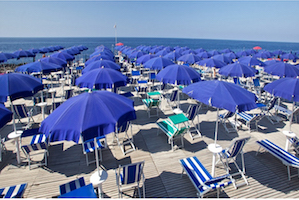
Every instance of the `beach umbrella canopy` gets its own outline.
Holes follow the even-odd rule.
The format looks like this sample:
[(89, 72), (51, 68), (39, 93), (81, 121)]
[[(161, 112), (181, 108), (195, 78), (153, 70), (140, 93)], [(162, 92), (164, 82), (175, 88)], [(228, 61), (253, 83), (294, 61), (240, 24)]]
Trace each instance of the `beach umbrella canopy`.
[(249, 66), (254, 66), (256, 65), (261, 66), (265, 66), (265, 64), (261, 61), (254, 57), (250, 56), (244, 56), (238, 59), (239, 62)]
[(17, 57), (13, 54), (11, 53), (8, 53), (0, 52), (0, 62), (6, 62), (8, 59), (12, 59)]
[(55, 58), (59, 58), (64, 60), (67, 61), (71, 61), (75, 59), (76, 58), (72, 55), (65, 52), (58, 52), (51, 55), (51, 57)]
[(201, 76), (197, 71), (190, 67), (184, 65), (180, 65), (174, 64), (168, 66), (159, 72), (156, 77), (157, 80), (162, 82), (166, 84), (168, 83), (178, 85), (188, 85), (194, 82), (197, 82), (201, 80), (200, 77)]
[(207, 58), (209, 59), (204, 59), (196, 63), (202, 66), (211, 67), (213, 67), (220, 68), (226, 65), (227, 64), (217, 59), (211, 58)]
[(222, 54), (218, 51), (216, 50), (212, 50), (207, 52), (212, 56)]
[(230, 58), (222, 54), (218, 54), (220, 55), (216, 55), (211, 58), (213, 58), (217, 60), (219, 60), (227, 64), (234, 62), (232, 60), (232, 58)]
[(186, 54), (182, 56), (177, 59), (179, 61), (181, 61), (188, 64), (194, 64), (196, 62), (201, 60), (201, 58), (195, 54)]
[(70, 48), (63, 50), (60, 52), (65, 52), (74, 56), (75, 55), (80, 54), (80, 51), (76, 49)]
[(266, 66), (278, 63), (281, 61), (274, 59), (271, 60), (268, 60), (263, 63), (266, 65)]
[(85, 73), (80, 77), (76, 79), (76, 85), (82, 88), (86, 87), (92, 90), (95, 85), (95, 89), (100, 89), (105, 88), (103, 89), (115, 87), (125, 86), (127, 82), (127, 77), (120, 72), (116, 70), (108, 68), (97, 68)]
[(12, 54), (14, 54), (16, 58), (29, 57), (35, 57), (35, 54), (29, 51), (23, 50), (20, 50), (16, 51)]
[(191, 54), (197, 54), (197, 52), (193, 50), (189, 49), (182, 51), (181, 55), (182, 53), (182, 55)]
[(270, 58), (274, 56), (275, 55), (268, 51), (260, 51), (254, 55), (254, 57), (259, 58), (266, 59)]
[(131, 59), (136, 59), (142, 56), (143, 55), (145, 54), (141, 51), (135, 51), (133, 52), (129, 55), (130, 60)]
[(299, 76), (299, 69), (290, 64), (280, 61), (280, 62), (275, 63), (271, 65), (264, 67), (264, 71), (272, 75), (276, 75), (280, 77), (295, 77)]
[(280, 50), (276, 50), (272, 52), (274, 55), (281, 55), (285, 53), (284, 51)]
[(137, 59), (136, 62), (138, 64), (143, 64), (149, 60), (158, 56), (154, 55), (155, 54), (146, 54), (142, 56)]
[(43, 61), (37, 61), (35, 62), (26, 64), (16, 68), (15, 71), (15, 72), (30, 73), (28, 74), (35, 72), (42, 72), (43, 74), (47, 74), (51, 72), (58, 71), (62, 69), (62, 67), (63, 66), (52, 63), (48, 63)]
[(171, 51), (164, 49), (161, 50), (154, 55), (160, 56), (163, 56), (169, 53)]
[(95, 91), (93, 92), (86, 92), (68, 99), (50, 114), (41, 124), (39, 131), (49, 136), (51, 141), (61, 141), (65, 140), (70, 141), (79, 142), (81, 133), (85, 139), (92, 139), (96, 137), (108, 134), (115, 131), (116, 124), (123, 124), (124, 122), (136, 119), (136, 116), (132, 100), (117, 94), (107, 91)]
[(154, 70), (159, 70), (163, 69), (163, 68), (173, 64), (173, 62), (166, 58), (160, 57), (157, 57), (153, 58), (144, 63), (143, 66), (144, 68), (148, 68)]
[(102, 55), (104, 55), (110, 58), (110, 59), (114, 59), (114, 55), (109, 49), (109, 51), (105, 49), (99, 49), (97, 50), (89, 56), (91, 58), (95, 56)]
[(218, 123), (219, 109), (225, 109), (232, 112), (240, 112), (247, 111), (252, 109), (257, 108), (256, 103), (257, 98), (254, 94), (239, 86), (235, 84), (228, 82), (215, 80), (213, 81), (202, 81), (195, 83), (191, 84), (183, 89), (183, 93), (184, 93), (193, 98), (203, 103), (217, 108), (217, 117), (215, 133), (215, 143), (216, 145), (218, 130)]
[(66, 67), (67, 65), (67, 61), (60, 58), (50, 57), (44, 57), (46, 58), (41, 58), (40, 61), (43, 62), (48, 63), (52, 63), (58, 65), (60, 65), (62, 67)]
[(221, 53), (228, 53), (233, 52), (231, 49), (227, 48), (228, 49), (224, 49), (219, 52)]
[(120, 68), (120, 66), (114, 62), (113, 62), (109, 60), (98, 60), (93, 62), (92, 62), (82, 70), (82, 74), (83, 74), (91, 70), (98, 68), (110, 68), (115, 70), (119, 70)]
[(235, 59), (239, 57), (233, 52), (228, 52), (230, 53), (225, 53), (224, 55), (229, 58), (231, 59)]
[(235, 54), (239, 57), (245, 56), (249, 56), (251, 54), (249, 53), (248, 52), (244, 50), (245, 51), (240, 51)]
[(43, 47), (38, 49), (39, 51), (39, 53), (45, 53), (52, 52), (52, 50), (47, 47)]
[(197, 49), (193, 50), (197, 53), (196, 54), (203, 52), (205, 52), (207, 51), (202, 48)]
[(252, 48), (255, 50), (259, 50), (263, 49), (259, 46), (256, 46)]
[(21, 98), (31, 96), (40, 90), (43, 89), (43, 86), (39, 79), (32, 76), (26, 74), (14, 73), (9, 73), (0, 76), (0, 89), (1, 87), (0, 94), (0, 102), (6, 102), (9, 96), (12, 101)]
[(235, 77), (252, 77), (256, 75), (257, 71), (257, 70), (252, 67), (251, 67), (247, 65), (241, 64), (243, 63), (235, 62), (237, 63), (230, 64), (223, 67), (219, 70), (219, 74), (226, 76)]
[(163, 57), (168, 59), (172, 61), (176, 61), (178, 58), (182, 56), (179, 52), (175, 50), (176, 51), (172, 51), (165, 55)]
[(12, 120), (13, 116), (13, 113), (4, 106), (4, 104), (0, 103), (0, 128), (1, 128), (5, 125)]
[[(264, 90), (275, 96), (285, 99), (286, 99), (293, 102), (293, 105), (292, 110), (294, 111), (295, 102), (299, 102), (299, 79), (297, 78), (281, 78), (281, 79), (273, 81), (272, 83), (267, 84), (264, 88)], [(289, 122), (290, 120), (290, 124), (289, 129), (291, 132), (291, 126), (293, 117), (293, 113), (292, 113)]]
[(298, 58), (293, 54), (291, 53), (286, 53), (281, 55), (281, 59), (295, 60)]
[(123, 46), (124, 44), (120, 42), (118, 43), (116, 43), (115, 46)]
[(212, 56), (207, 52), (201, 52), (196, 55), (199, 56), (201, 58), (209, 58)]
[(28, 51), (34, 54), (35, 54), (39, 53), (39, 49), (33, 48), (31, 49), (28, 50)]
[(94, 56), (90, 58), (85, 62), (85, 66), (87, 66), (91, 63), (95, 61), (104, 60), (108, 60), (114, 62), (115, 62), (114, 59), (109, 56), (100, 54), (95, 56)]
[(87, 47), (83, 45), (78, 45), (80, 46), (77, 46), (80, 51), (88, 50), (88, 47)]

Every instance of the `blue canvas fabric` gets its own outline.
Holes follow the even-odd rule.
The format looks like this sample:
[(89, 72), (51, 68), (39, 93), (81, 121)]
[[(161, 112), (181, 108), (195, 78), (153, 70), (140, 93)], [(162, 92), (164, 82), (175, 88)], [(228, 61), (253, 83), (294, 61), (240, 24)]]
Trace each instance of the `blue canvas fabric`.
[(29, 75), (16, 73), (9, 73), (1, 76), (0, 77), (0, 85), (1, 89), (0, 92), (0, 102), (5, 102), (7, 101), (7, 97), (10, 96), (11, 100), (14, 100), (20, 98), (31, 96), (35, 93), (42, 89), (43, 89), (43, 85), (41, 84), (40, 80), (36, 78)]
[(60, 58), (50, 57), (44, 57), (46, 58), (41, 58), (40, 61), (48, 63), (53, 63), (57, 65), (60, 65), (62, 67), (67, 67), (67, 61)]
[(62, 69), (62, 66), (52, 63), (41, 61), (37, 61), (35, 62), (26, 64), (19, 67), (15, 69), (15, 72), (31, 73), (36, 72), (43, 72), (41, 73), (46, 74), (54, 71), (58, 71)]
[(194, 54), (190, 53), (192, 54), (186, 54), (182, 56), (177, 59), (179, 61), (183, 61), (184, 63), (193, 64), (201, 60), (201, 59), (198, 55)]
[(160, 57), (155, 57), (157, 58), (153, 58), (144, 63), (143, 66), (144, 68), (148, 68), (154, 70), (161, 70), (166, 67), (173, 64), (173, 62), (166, 58)]
[(168, 66), (164, 69), (159, 72), (156, 77), (157, 80), (162, 82), (166, 84), (168, 83), (172, 84), (181, 85), (188, 85), (192, 83), (197, 82), (201, 80), (200, 77), (201, 75), (194, 69), (190, 67), (184, 65), (180, 65), (174, 64), (175, 65), (170, 65)]
[(22, 198), (23, 196), (23, 194), (27, 186), (27, 183), (22, 183), (24, 184), (20, 184), (7, 187), (1, 188), (0, 189), (0, 196), (4, 195), (3, 196), (3, 198)]
[(244, 56), (246, 57), (242, 57), (238, 59), (239, 62), (248, 66), (252, 66), (257, 65), (262, 66), (266, 66), (263, 62), (254, 57), (250, 56)]
[(214, 58), (207, 58), (209, 59), (205, 59), (198, 62), (196, 62), (200, 65), (208, 67), (212, 67), (221, 68), (225, 66), (227, 64), (225, 63), (224, 62)]
[(298, 102), (299, 100), (299, 79), (295, 78), (281, 78), (281, 79), (274, 81), (271, 83), (267, 84), (264, 88), (264, 90), (275, 96), (279, 97), (292, 101)]
[(299, 69), (290, 64), (282, 62), (278, 62), (264, 67), (264, 71), (272, 75), (276, 75), (280, 77), (291, 77), (295, 78), (295, 77), (299, 76)]
[(110, 68), (115, 70), (119, 70), (120, 68), (120, 66), (114, 62), (113, 62), (109, 60), (98, 60), (93, 62), (92, 62), (82, 70), (82, 74), (83, 74), (91, 70), (99, 68)]
[(1, 128), (6, 124), (12, 120), (12, 115), (14, 114), (3, 105), (5, 104), (0, 103), (0, 128)]
[(51, 55), (51, 57), (58, 58), (68, 61), (71, 61), (75, 59), (76, 58), (72, 55), (65, 52), (57, 52), (59, 53), (55, 53)]
[(183, 92), (193, 98), (207, 105), (213, 106), (221, 109), (225, 109), (232, 112), (240, 111), (238, 112), (246, 111), (257, 108), (255, 101), (257, 100), (257, 97), (252, 93), (243, 88), (232, 83), (221, 81), (213, 80), (215, 81), (203, 81), (196, 83), (191, 84), (183, 89)]
[(127, 82), (127, 77), (120, 72), (113, 69), (107, 68), (100, 68), (87, 72), (83, 75), (80, 77), (76, 79), (76, 85), (77, 85), (82, 88), (86, 87), (93, 90), (94, 85), (96, 89), (100, 89), (104, 88), (104, 89), (108, 88), (112, 88), (113, 84), (115, 87), (124, 86), (125, 86)]
[(246, 65), (245, 64), (236, 62), (237, 63), (230, 64), (223, 67), (219, 70), (219, 74), (226, 76), (235, 77), (251, 77), (256, 75), (257, 71), (257, 70), (250, 66)]
[(114, 93), (106, 91), (96, 91), (89, 93), (83, 93), (67, 100), (51, 113), (41, 124), (39, 131), (46, 134), (46, 136), (50, 136), (50, 141), (60, 141), (65, 140), (70, 141), (79, 142), (80, 134), (84, 135), (86, 140), (114, 132), (116, 123), (122, 124), (127, 121), (136, 119), (136, 116), (132, 100)]

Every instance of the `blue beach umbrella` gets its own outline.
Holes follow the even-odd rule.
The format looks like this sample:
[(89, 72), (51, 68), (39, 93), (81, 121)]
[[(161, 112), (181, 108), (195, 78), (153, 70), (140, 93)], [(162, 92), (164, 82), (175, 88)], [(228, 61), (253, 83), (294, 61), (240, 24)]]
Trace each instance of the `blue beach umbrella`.
[(232, 58), (230, 58), (222, 54), (218, 54), (220, 55), (216, 55), (211, 58), (213, 58), (217, 60), (219, 60), (227, 64), (234, 62), (232, 60)]
[(19, 51), (15, 51), (13, 54), (17, 57), (15, 58), (30, 57), (35, 57), (35, 54), (30, 52), (31, 51), (21, 50), (17, 50)]
[(0, 103), (0, 128), (1, 128), (5, 125), (12, 120), (13, 116), (13, 113), (4, 106), (4, 104)]
[[(123, 124), (124, 122), (136, 119), (136, 114), (134, 108), (134, 102), (130, 99), (114, 93), (106, 91), (97, 91), (93, 92), (87, 92), (71, 98), (66, 101), (51, 113), (41, 124), (39, 131), (43, 133), (48, 137), (50, 137), (50, 141), (60, 141), (64, 140), (77, 142), (78, 144), (81, 134), (85, 140), (94, 139), (94, 143), (96, 144), (96, 138), (110, 133), (114, 132), (118, 126)], [(99, 174), (99, 164), (97, 151), (95, 151), (96, 156), (96, 165)]]
[(272, 75), (276, 75), (280, 77), (295, 77), (299, 76), (299, 69), (290, 64), (286, 63), (285, 63), (281, 61), (271, 65), (264, 67), (264, 71)]
[(257, 108), (256, 103), (257, 98), (254, 94), (239, 86), (235, 84), (228, 82), (215, 80), (213, 81), (202, 81), (195, 83), (191, 84), (183, 89), (183, 93), (184, 93), (193, 98), (203, 103), (217, 108), (217, 116), (215, 132), (215, 143), (216, 145), (218, 130), (218, 123), (219, 109), (225, 109), (232, 112), (239, 112), (248, 111)]
[(110, 68), (115, 70), (119, 70), (120, 68), (120, 66), (114, 62), (113, 62), (109, 60), (100, 60), (92, 62), (82, 70), (82, 74), (83, 74), (91, 70), (99, 68)]
[(94, 86), (95, 88), (96, 89), (100, 89), (105, 88), (103, 89), (115, 87), (125, 86), (127, 82), (127, 77), (120, 72), (113, 69), (107, 68), (97, 68), (99, 69), (94, 69), (88, 72), (87, 72), (80, 77), (76, 79), (76, 85), (81, 88), (88, 87), (86, 88), (93, 89)]
[(51, 55), (51, 57), (55, 58), (59, 58), (64, 60), (67, 61), (71, 61), (75, 59), (76, 58), (72, 55), (65, 52), (58, 52)]
[(193, 50), (189, 49), (185, 50), (181, 52), (182, 55), (191, 54), (197, 54), (197, 52)]
[(272, 60), (268, 60), (263, 63), (266, 65), (266, 66), (274, 64), (281, 62), (280, 61), (273, 59)]
[(212, 56), (222, 54), (218, 51), (216, 50), (212, 50), (207, 52)]
[(217, 59), (211, 58), (207, 58), (209, 59), (204, 59), (196, 63), (202, 66), (211, 67), (213, 67), (220, 68), (226, 65), (227, 64)]
[(52, 52), (50, 51), (52, 50), (47, 47), (43, 47), (38, 49), (39, 51), (39, 53), (45, 53)]
[(64, 60), (60, 58), (50, 57), (44, 57), (46, 58), (41, 58), (40, 61), (43, 62), (48, 63), (52, 63), (58, 65), (60, 65), (62, 67), (66, 67), (67, 65), (67, 61)]
[(261, 66), (265, 66), (265, 64), (261, 61), (254, 57), (250, 56), (242, 56), (244, 57), (240, 57), (238, 60), (239, 62), (249, 66), (254, 66), (256, 65)]
[(266, 59), (270, 58), (274, 56), (274, 54), (268, 51), (260, 51), (254, 55), (254, 57), (259, 58)]
[(230, 53), (225, 53), (224, 55), (229, 58), (231, 59), (235, 59), (239, 57), (233, 52), (228, 52)]
[(212, 56), (207, 52), (201, 52), (196, 55), (199, 56), (201, 58), (209, 58)]
[(10, 59), (16, 58), (16, 56), (14, 54), (10, 53), (8, 53), (0, 52), (0, 62), (5, 62)]
[(158, 56), (154, 55), (155, 54), (147, 54), (145, 55), (144, 55), (138, 58), (136, 61), (137, 64), (143, 64), (149, 60)]
[(178, 85), (188, 85), (194, 82), (197, 82), (201, 80), (200, 78), (201, 76), (197, 71), (190, 67), (184, 65), (180, 65), (174, 64), (168, 66), (159, 72), (156, 77), (157, 80), (162, 82), (166, 84), (168, 83)]
[(37, 61), (35, 62), (26, 64), (16, 68), (15, 71), (16, 72), (26, 73), (41, 72), (44, 74), (47, 74), (51, 72), (58, 71), (62, 69), (62, 67), (63, 66), (52, 63), (48, 63), (43, 61)]
[(286, 53), (281, 55), (281, 59), (295, 60), (298, 58), (293, 54), (291, 53)]
[(124, 122), (136, 119), (136, 116), (132, 100), (117, 94), (107, 91), (95, 91), (93, 92), (87, 92), (71, 98), (66, 101), (51, 113), (41, 124), (39, 131), (49, 136), (51, 141), (61, 141), (65, 140), (70, 141), (79, 142), (81, 133), (85, 139), (91, 139), (111, 133), (115, 131), (116, 124), (123, 124)]
[(145, 54), (141, 51), (135, 51), (133, 52), (129, 55), (129, 58), (135, 60)]
[(175, 62), (178, 58), (182, 56), (182, 54), (181, 54), (177, 51), (176, 50), (171, 52), (170, 52), (167, 54), (163, 56), (163, 57)]
[(161, 50), (154, 55), (160, 56), (163, 56), (169, 53), (171, 51), (163, 49)]
[(33, 48), (31, 49), (28, 50), (28, 51), (34, 54), (35, 54), (39, 53), (39, 49)]
[(100, 55), (94, 56), (90, 58), (85, 62), (85, 66), (87, 66), (91, 63), (95, 61), (104, 60), (108, 60), (114, 62), (114, 59), (106, 55), (98, 54)]
[(201, 58), (195, 54), (186, 54), (182, 56), (177, 59), (177, 61), (181, 61), (188, 64), (192, 64), (196, 63), (196, 62), (201, 60)]
[(251, 54), (249, 53), (248, 52), (244, 50), (245, 51), (240, 51), (235, 54), (239, 57), (245, 56), (249, 56)]
[[(11, 110), (13, 110), (13, 101), (17, 99), (26, 97), (31, 96), (38, 92), (38, 91), (43, 89), (43, 86), (39, 79), (29, 75), (16, 73), (9, 73), (0, 76), (0, 102), (5, 102), (7, 101), (7, 97), (9, 97), (11, 102)], [(13, 123), (14, 131), (16, 131), (15, 118), (13, 113)]]
[(251, 67), (247, 65), (241, 64), (243, 63), (235, 62), (237, 63), (230, 64), (223, 67), (219, 70), (219, 74), (226, 76), (235, 77), (252, 77), (256, 75), (257, 71), (257, 70), (252, 67)]
[[(281, 79), (273, 81), (272, 83), (267, 84), (264, 88), (264, 90), (275, 96), (285, 99), (286, 99), (293, 102), (292, 109), (292, 111), (294, 111), (295, 102), (299, 102), (299, 79), (297, 78), (281, 78)], [(291, 128), (293, 116), (293, 112), (292, 112), (291, 116), (289, 121), (290, 121), (289, 129), (291, 132)]]
[(168, 66), (173, 64), (173, 62), (166, 58), (160, 57), (156, 57), (154, 58), (153, 58), (144, 63), (143, 66), (144, 68), (148, 68), (154, 70), (160, 70)]

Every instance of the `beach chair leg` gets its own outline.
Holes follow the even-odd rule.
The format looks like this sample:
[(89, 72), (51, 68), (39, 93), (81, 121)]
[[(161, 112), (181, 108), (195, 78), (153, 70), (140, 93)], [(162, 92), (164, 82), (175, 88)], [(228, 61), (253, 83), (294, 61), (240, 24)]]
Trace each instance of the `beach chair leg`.
[(290, 168), (291, 167), (287, 166), (288, 178), (289, 182), (291, 179), (290, 172)]

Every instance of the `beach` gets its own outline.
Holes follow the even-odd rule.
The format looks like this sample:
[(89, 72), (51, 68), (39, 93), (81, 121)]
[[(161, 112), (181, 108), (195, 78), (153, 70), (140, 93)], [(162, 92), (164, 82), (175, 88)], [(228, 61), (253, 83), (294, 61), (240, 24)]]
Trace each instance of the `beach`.
[[(166, 100), (162, 100), (161, 110), (158, 117), (154, 116), (149, 118), (145, 106), (141, 100), (141, 96), (134, 93), (134, 107), (138, 118), (132, 121), (132, 133), (136, 150), (124, 155), (119, 147), (113, 140), (113, 134), (107, 134), (108, 149), (102, 150), (103, 160), (100, 165), (109, 174), (107, 179), (102, 185), (105, 198), (118, 198), (115, 171), (119, 165), (145, 161), (144, 172), (145, 178), (146, 198), (196, 197), (196, 190), (185, 173), (181, 178), (182, 168), (178, 160), (195, 155), (210, 172), (212, 165), (212, 153), (207, 149), (208, 145), (214, 142), (214, 135), (217, 109), (207, 106), (202, 106), (199, 112), (200, 129), (202, 137), (192, 140), (188, 134), (184, 135), (184, 148), (176, 148), (181, 143), (177, 141), (173, 152), (167, 141), (167, 136), (161, 131), (157, 134), (158, 130), (157, 121), (164, 120), (174, 114), (171, 108), (167, 105)], [(299, 179), (295, 177), (288, 181), (286, 166), (270, 154), (265, 152), (255, 155), (259, 147), (256, 142), (263, 139), (268, 139), (279, 146), (284, 147), (286, 142), (286, 137), (282, 132), (288, 128), (289, 121), (284, 120), (274, 126), (267, 118), (263, 118), (258, 124), (258, 131), (253, 128), (250, 133), (244, 124), (236, 133), (227, 133), (220, 122), (217, 143), (224, 148), (228, 147), (234, 138), (251, 137), (249, 141), (244, 148), (244, 154), (246, 170), (246, 175), (249, 185), (240, 186), (237, 190), (231, 185), (227, 187), (220, 193), (220, 197), (239, 198), (299, 198), (297, 183)], [(87, 185), (89, 184), (91, 175), (96, 172), (95, 163), (86, 166), (85, 156), (82, 152), (82, 145), (65, 141), (51, 143), (49, 150), (48, 165), (29, 170), (27, 162), (22, 161), (20, 167), (17, 167), (14, 142), (6, 138), (13, 130), (11, 121), (1, 131), (1, 136), (7, 139), (5, 143), (7, 151), (3, 156), (3, 160), (0, 164), (1, 172), (0, 181), (2, 186), (6, 186), (23, 183), (29, 183), (24, 194), (24, 198), (50, 198), (59, 196), (59, 185), (83, 176)], [(197, 101), (189, 99), (187, 95), (182, 94), (180, 101), (181, 108), (185, 113), (190, 104), (198, 104)], [(33, 116), (35, 123), (33, 127), (38, 125), (42, 120), (41, 110), (37, 107), (37, 111)], [(219, 163), (215, 169), (215, 174), (219, 176), (225, 174), (223, 166)], [(32, 104), (31, 100), (18, 99), (13, 104), (24, 103), (30, 108)], [(57, 92), (55, 102), (61, 100), (62, 88), (56, 87)], [(125, 192), (124, 198), (136, 197), (136, 191)], [(28, 118), (22, 118), (23, 125), (18, 124), (18, 129), (24, 129)], [(51, 98), (47, 98), (46, 114), (51, 108)], [(297, 123), (293, 123), (292, 132), (298, 132), (299, 127)], [(128, 91), (130, 87), (120, 87), (119, 93)], [(291, 110), (291, 102), (280, 101)], [(32, 158), (38, 161), (44, 158), (40, 155)], [(243, 179), (237, 176), (236, 179), (237, 183), (241, 183)], [(254, 109), (249, 113), (259, 113), (259, 109)], [(21, 160), (26, 157), (21, 151)], [(225, 113), (225, 110), (220, 110), (220, 113)], [(292, 168), (291, 173), (297, 173)], [(74, 90), (81, 90), (75, 86)], [(215, 198), (216, 193), (210, 196)], [(9, 107), (9, 101), (5, 107)], [(95, 155), (89, 155), (91, 159)], [(236, 161), (240, 164), (240, 158)], [(66, 85), (64, 89), (70, 87)]]

